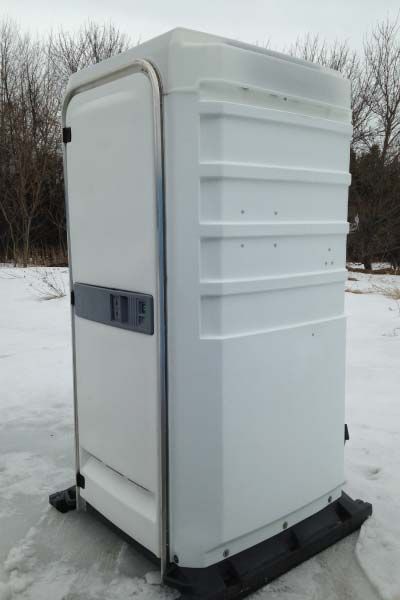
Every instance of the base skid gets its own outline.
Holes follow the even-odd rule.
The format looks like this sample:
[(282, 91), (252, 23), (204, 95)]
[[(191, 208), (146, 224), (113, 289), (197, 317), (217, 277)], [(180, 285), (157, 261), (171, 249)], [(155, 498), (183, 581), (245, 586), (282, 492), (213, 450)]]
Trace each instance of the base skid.
[(54, 493), (49, 496), (49, 503), (60, 512), (65, 513), (76, 509), (77, 505), (76, 498), (76, 487), (75, 485), (64, 490)]
[(170, 564), (164, 577), (164, 583), (180, 591), (184, 600), (228, 600), (239, 599), (260, 588), (289, 570), (357, 530), (372, 513), (372, 505), (360, 500), (353, 500), (343, 492), (340, 498), (317, 513), (271, 538), (218, 563), (202, 569), (180, 567), (174, 564)]

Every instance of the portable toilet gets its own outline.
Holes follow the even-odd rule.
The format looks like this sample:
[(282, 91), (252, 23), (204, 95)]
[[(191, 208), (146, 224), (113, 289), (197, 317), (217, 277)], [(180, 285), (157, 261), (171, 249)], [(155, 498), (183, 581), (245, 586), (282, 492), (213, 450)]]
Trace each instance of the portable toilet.
[(350, 83), (335, 71), (266, 49), (179, 28), (71, 76), (62, 112), (69, 241), (75, 394), (76, 488), (53, 495), (50, 502), (61, 510), (91, 507), (159, 559), (164, 581), (189, 597), (218, 599), (241, 597), (358, 528), (371, 512), (371, 505), (344, 495), (345, 347), (344, 289), (351, 126)]

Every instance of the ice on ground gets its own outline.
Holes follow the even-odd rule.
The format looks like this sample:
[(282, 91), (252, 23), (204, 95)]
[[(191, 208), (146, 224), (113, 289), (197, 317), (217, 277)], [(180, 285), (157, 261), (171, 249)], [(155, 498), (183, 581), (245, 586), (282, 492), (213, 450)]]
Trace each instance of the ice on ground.
[(151, 571), (147, 573), (146, 572), (145, 578), (147, 583), (154, 585), (160, 585), (161, 583), (161, 575), (160, 570), (156, 570), (158, 571)]
[(384, 290), (400, 289), (400, 277), (367, 275), (350, 273), (357, 281), (347, 282), (352, 290), (361, 290), (361, 294), (347, 293), (346, 297), (348, 313), (347, 386), (347, 412), (351, 438), (349, 446), (346, 450), (348, 489), (351, 494), (367, 499), (372, 502), (374, 509), (373, 517), (366, 522), (362, 529), (356, 549), (358, 559), (363, 569), (384, 600), (398, 600), (400, 596), (400, 406), (399, 398), (400, 382), (400, 320), (399, 303), (383, 294)]
[(0, 479), (1, 501), (1, 511), (0, 516), (10, 516), (16, 513), (17, 509), (14, 502), (15, 496), (19, 495), (23, 495), (29, 498), (36, 495), (45, 496), (56, 486), (62, 485), (71, 475), (71, 468), (62, 468), (45, 456), (37, 455), (27, 452), (10, 452), (0, 455)]
[(72, 513), (60, 515), (49, 507), (45, 511), (38, 526), (34, 528), (17, 544), (11, 550), (4, 564), (4, 569), (9, 576), (4, 593), (29, 600), (33, 600), (50, 598), (54, 600), (126, 600), (137, 596), (147, 600), (158, 599), (171, 600), (176, 597), (176, 593), (160, 586), (156, 586), (148, 581), (148, 575), (152, 576), (153, 565), (133, 548), (120, 539), (116, 534), (90, 514)]
[[(47, 287), (42, 288), (40, 270), (1, 268), (0, 273), (0, 443), (0, 600), (128, 600), (132, 598), (170, 600), (177, 594), (160, 585), (155, 566), (89, 513), (60, 514), (48, 506), (47, 495), (53, 491), (71, 485), (73, 478), (73, 431), (71, 361), (68, 296), (45, 301)], [(267, 600), (367, 600), (399, 600), (400, 596), (400, 404), (398, 400), (400, 385), (400, 314), (397, 302), (384, 296), (375, 286), (400, 286), (400, 277), (350, 273), (346, 297), (348, 314), (347, 391), (347, 418), (351, 439), (346, 445), (347, 491), (354, 496), (373, 502), (374, 514), (363, 527), (360, 534), (354, 534), (260, 590), (256, 595)], [(61, 278), (68, 291), (67, 269), (53, 269), (56, 287)]]

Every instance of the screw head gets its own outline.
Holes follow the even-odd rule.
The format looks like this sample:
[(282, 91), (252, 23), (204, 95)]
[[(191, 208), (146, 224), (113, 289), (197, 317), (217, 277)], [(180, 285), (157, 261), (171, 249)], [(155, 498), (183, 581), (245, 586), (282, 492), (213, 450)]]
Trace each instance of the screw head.
[(229, 555), (230, 554), (229, 549), (225, 549), (223, 552), (224, 559), (225, 557), (226, 559)]

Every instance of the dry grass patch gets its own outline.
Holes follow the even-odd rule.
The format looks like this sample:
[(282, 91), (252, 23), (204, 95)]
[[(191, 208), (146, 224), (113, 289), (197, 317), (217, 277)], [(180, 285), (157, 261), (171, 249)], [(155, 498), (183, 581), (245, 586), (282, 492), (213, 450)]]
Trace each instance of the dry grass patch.
[(382, 285), (378, 285), (374, 284), (372, 287), (373, 291), (376, 293), (383, 295), (388, 298), (398, 302), (400, 301), (400, 286), (392, 284)]
[(373, 292), (370, 290), (365, 290), (354, 288), (354, 289), (347, 287), (345, 288), (345, 292), (356, 294), (369, 294)]
[(33, 279), (30, 284), (31, 287), (34, 291), (41, 299), (46, 300), (58, 299), (67, 295), (66, 287), (62, 271), (50, 269), (35, 269), (32, 271), (33, 275)]

